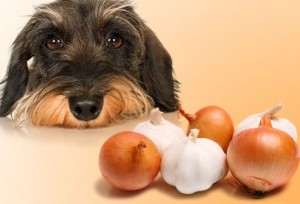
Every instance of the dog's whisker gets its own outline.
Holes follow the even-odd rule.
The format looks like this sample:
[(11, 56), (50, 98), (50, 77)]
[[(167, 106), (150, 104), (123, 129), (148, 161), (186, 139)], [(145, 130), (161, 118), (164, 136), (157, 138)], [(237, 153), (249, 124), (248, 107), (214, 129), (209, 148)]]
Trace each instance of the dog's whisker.
[(10, 114), (12, 125), (13, 123), (14, 128), (19, 129), (25, 128), (24, 127), (24, 125), (23, 125), (27, 120), (28, 122), (28, 119), (18, 120), (16, 119), (12, 113)]

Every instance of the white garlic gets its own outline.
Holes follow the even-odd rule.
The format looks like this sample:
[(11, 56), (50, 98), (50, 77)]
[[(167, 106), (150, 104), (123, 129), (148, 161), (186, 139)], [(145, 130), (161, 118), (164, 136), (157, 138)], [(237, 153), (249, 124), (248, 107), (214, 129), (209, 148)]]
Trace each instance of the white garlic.
[(252, 128), (257, 128), (259, 125), (262, 118), (266, 115), (270, 115), (271, 117), (271, 123), (273, 127), (281, 130), (285, 132), (289, 135), (296, 141), (297, 139), (297, 130), (295, 126), (292, 122), (285, 118), (275, 117), (275, 115), (278, 111), (282, 109), (284, 105), (281, 102), (273, 107), (263, 112), (255, 114), (249, 116), (243, 120), (237, 125), (233, 134), (233, 137), (237, 135), (244, 130)]
[(192, 129), (190, 135), (184, 139), (176, 142), (167, 147), (162, 153), (161, 174), (163, 178), (167, 183), (176, 187), (178, 191), (184, 194), (190, 194), (208, 189), (216, 182), (224, 178), (228, 172), (228, 168), (225, 154), (220, 146), (214, 141), (204, 138), (196, 138), (200, 131), (196, 129)]
[(160, 153), (168, 146), (172, 143), (181, 139), (186, 138), (186, 135), (182, 129), (178, 126), (163, 118), (162, 113), (158, 108), (155, 108), (151, 111), (150, 116), (150, 120), (141, 123), (136, 126), (132, 131), (137, 132), (143, 134), (152, 140), (157, 147), (160, 152)]

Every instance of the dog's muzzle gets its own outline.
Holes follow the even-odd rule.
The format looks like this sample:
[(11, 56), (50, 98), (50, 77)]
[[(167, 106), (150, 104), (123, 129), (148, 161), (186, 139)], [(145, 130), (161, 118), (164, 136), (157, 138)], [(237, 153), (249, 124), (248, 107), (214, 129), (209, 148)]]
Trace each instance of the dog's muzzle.
[(79, 96), (73, 96), (69, 97), (68, 102), (69, 100), (69, 107), (71, 112), (76, 119), (83, 121), (87, 121), (94, 120), (100, 115), (103, 105), (103, 96), (95, 95), (81, 95)]

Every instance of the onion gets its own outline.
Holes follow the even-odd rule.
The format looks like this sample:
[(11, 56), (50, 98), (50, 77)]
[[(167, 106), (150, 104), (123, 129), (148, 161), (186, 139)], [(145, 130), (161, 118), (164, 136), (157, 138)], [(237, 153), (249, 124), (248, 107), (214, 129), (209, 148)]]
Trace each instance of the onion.
[(261, 125), (257, 128), (253, 128), (245, 130), (232, 139), (227, 151), (227, 157), (229, 168), (232, 174), (243, 186), (243, 187), (249, 194), (261, 196), (268, 192), (285, 184), (296, 171), (299, 161), (299, 151), (296, 142), (286, 133), (278, 129), (272, 128), (269, 114), (261, 119)]
[(189, 134), (191, 129), (199, 129), (200, 131), (198, 138), (207, 138), (212, 140), (219, 144), (222, 148), (225, 153), (232, 138), (234, 127), (233, 122), (229, 114), (223, 109), (217, 106), (208, 106), (199, 110), (194, 114), (187, 114), (180, 106), (179, 111), (189, 122), (187, 134)]
[(151, 184), (159, 172), (161, 159), (159, 151), (151, 140), (145, 136), (139, 133), (129, 131), (125, 131), (116, 134), (110, 137), (102, 146), (99, 155), (99, 165), (101, 173), (105, 180), (115, 187), (120, 189), (127, 190), (136, 190), (141, 189)]

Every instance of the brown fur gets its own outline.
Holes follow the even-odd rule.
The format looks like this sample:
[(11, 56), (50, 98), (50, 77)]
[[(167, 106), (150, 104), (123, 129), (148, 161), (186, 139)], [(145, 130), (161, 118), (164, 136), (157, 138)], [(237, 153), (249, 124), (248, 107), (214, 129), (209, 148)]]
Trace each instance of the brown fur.
[[(159, 107), (161, 111), (168, 112), (177, 110), (179, 102), (177, 94), (178, 90), (178, 82), (174, 77), (171, 57), (153, 32), (143, 21), (135, 11), (128, 0), (57, 0), (52, 3), (39, 6), (34, 14), (17, 37), (13, 45), (11, 58), (6, 77), (1, 83), (4, 87), (0, 101), (0, 118), (12, 114), (14, 121), (18, 122), (26, 120), (31, 121), (34, 125), (47, 126), (55, 126), (71, 128), (87, 128), (102, 127), (133, 118), (142, 117), (148, 114), (152, 107)], [(78, 109), (77, 104), (88, 103), (93, 103), (92, 109)], [(113, 47), (108, 43), (117, 38), (123, 40), (119, 47)], [(58, 47), (54, 49), (48, 46), (48, 42), (60, 43)], [(81, 114), (83, 110), (90, 110), (91, 115)], [(28, 59), (32, 62), (29, 68)], [(91, 112), (95, 107), (97, 111)]]

